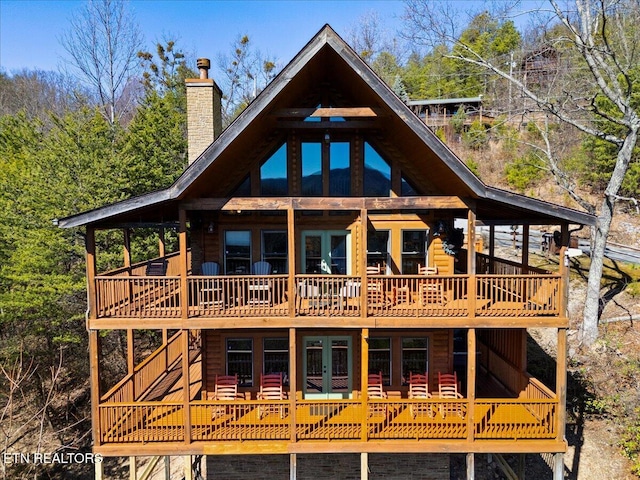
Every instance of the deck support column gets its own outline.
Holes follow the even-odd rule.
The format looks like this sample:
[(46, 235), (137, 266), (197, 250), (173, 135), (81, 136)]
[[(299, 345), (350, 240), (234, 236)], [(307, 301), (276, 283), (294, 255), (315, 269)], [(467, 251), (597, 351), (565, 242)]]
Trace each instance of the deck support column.
[(475, 409), (476, 387), (476, 328), (470, 328), (467, 333), (467, 346), (468, 350), (467, 355), (467, 383), (466, 387), (467, 391), (468, 406), (467, 413), (467, 439), (470, 443), (474, 441), (474, 417)]
[(165, 236), (165, 229), (160, 227), (159, 232), (159, 246), (158, 244), (159, 250), (159, 257), (164, 257), (165, 255), (165, 245), (166, 241)]
[(129, 459), (129, 479), (132, 480), (137, 480), (137, 472), (136, 457), (134, 456), (130, 456)]
[(128, 269), (130, 275), (131, 259), (131, 253), (130, 234), (130, 230), (126, 227), (123, 231), (123, 240), (124, 244), (123, 251), (123, 259), (124, 267)]
[(291, 206), (287, 210), (287, 237), (289, 254), (288, 255), (288, 300), (289, 316), (293, 319), (296, 315), (296, 291), (295, 274), (296, 270), (295, 261), (297, 257), (295, 237), (295, 212)]
[[(365, 443), (368, 439), (368, 431), (367, 427), (368, 417), (367, 411), (368, 393), (369, 351), (368, 347), (369, 333), (369, 328), (363, 328), (361, 334), (361, 402), (363, 414), (362, 416), (361, 433), (361, 440)], [(362, 453), (361, 455), (366, 455), (366, 453)]]
[(361, 480), (368, 480), (368, 453), (363, 451), (360, 455), (361, 465)]
[(487, 272), (483, 272), (489, 274), (493, 272), (492, 266), (495, 254), (495, 225), (491, 224), (489, 228), (489, 264)]
[[(296, 408), (297, 386), (297, 360), (296, 337), (296, 328), (289, 328), (289, 400), (290, 432), (290, 442), (295, 443), (297, 439), (296, 428)], [(296, 459), (295, 454), (292, 454), (291, 461), (295, 473), (295, 463)]]
[(191, 432), (190, 397), (190, 377), (189, 372), (190, 368), (189, 341), (190, 331), (187, 329), (182, 329), (182, 366), (183, 388), (183, 408), (184, 430), (184, 444), (191, 444)]
[(554, 463), (553, 480), (564, 480), (564, 457), (563, 453), (555, 453), (554, 456)]
[(467, 288), (468, 310), (468, 315), (469, 319), (474, 319), (476, 314), (476, 262), (475, 239), (475, 226), (476, 222), (475, 203), (469, 205), (467, 224), (467, 266), (468, 281)]
[(164, 459), (164, 466), (165, 480), (171, 480), (171, 471), (170, 460), (170, 456), (165, 456)]
[(103, 480), (104, 478), (104, 461), (97, 461), (95, 462), (94, 463), (94, 476), (95, 480)]
[(521, 257), (521, 261), (522, 269), (524, 274), (529, 274), (529, 261), (528, 259), (529, 255), (529, 239), (530, 231), (529, 224), (523, 224), (522, 243)]
[(466, 479), (469, 480), (475, 480), (475, 462), (474, 453), (467, 453), (466, 456)]
[(556, 388), (556, 394), (558, 401), (557, 424), (556, 426), (557, 432), (556, 438), (558, 442), (563, 442), (565, 434), (566, 412), (567, 390), (566, 384), (567, 372), (567, 328), (559, 328), (557, 334), (557, 345)]
[(361, 312), (361, 317), (367, 317), (368, 313), (367, 276), (367, 239), (368, 217), (368, 213), (366, 207), (360, 210), (360, 245), (358, 249), (360, 253), (359, 265), (361, 278), (361, 306), (360, 304)]
[(193, 480), (192, 460), (192, 456), (188, 455), (187, 455), (183, 457), (184, 459), (184, 480)]
[(180, 271), (180, 308), (182, 321), (186, 323), (188, 316), (188, 281), (187, 277), (188, 267), (188, 254), (186, 218), (186, 210), (180, 208), (179, 215), (179, 227)]
[(296, 480), (297, 478), (297, 457), (295, 453), (289, 454), (290, 458), (290, 480)]
[(131, 383), (132, 401), (136, 401), (136, 393), (134, 377), (135, 364), (134, 347), (134, 330), (130, 328), (127, 331), (127, 368), (128, 374), (132, 379)]
[(95, 447), (101, 445), (101, 429), (99, 403), (101, 394), (100, 390), (99, 373), (100, 345), (100, 341), (97, 330), (89, 330), (89, 354), (90, 358), (91, 410), (92, 414), (91, 417), (93, 436), (93, 441)]

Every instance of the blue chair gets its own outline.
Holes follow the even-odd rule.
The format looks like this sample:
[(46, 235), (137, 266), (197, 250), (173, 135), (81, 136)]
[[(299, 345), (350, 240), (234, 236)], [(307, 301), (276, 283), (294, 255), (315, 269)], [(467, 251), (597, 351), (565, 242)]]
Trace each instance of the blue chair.
[(256, 262), (252, 265), (251, 272), (254, 275), (267, 275), (271, 274), (272, 268), (271, 264), (269, 262), (263, 261), (258, 261), (260, 262)]
[(204, 262), (201, 266), (202, 275), (210, 276), (214, 276), (219, 275), (220, 271), (220, 265), (216, 262)]

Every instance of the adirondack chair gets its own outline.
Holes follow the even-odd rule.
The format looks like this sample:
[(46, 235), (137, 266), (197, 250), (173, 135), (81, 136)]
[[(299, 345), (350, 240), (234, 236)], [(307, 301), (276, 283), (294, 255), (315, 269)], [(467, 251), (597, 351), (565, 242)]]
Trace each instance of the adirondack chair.
[[(278, 373), (268, 374), (261, 374), (260, 389), (257, 395), (257, 400), (267, 400), (271, 401), (276, 400), (286, 400), (286, 395), (283, 389), (283, 377), (282, 372)], [(284, 404), (280, 404), (276, 405), (258, 405), (258, 417), (261, 419), (267, 412), (274, 411), (278, 411), (280, 418), (284, 418), (285, 406)]]
[[(422, 400), (432, 398), (430, 391), (429, 393), (428, 377), (428, 373), (420, 374), (409, 373), (409, 387), (408, 398)], [(422, 403), (412, 403), (410, 406), (411, 417), (416, 418), (418, 414), (425, 413), (431, 418), (435, 416), (435, 412), (432, 404)]]
[[(235, 375), (216, 375), (215, 379), (214, 396), (214, 401), (235, 401), (239, 398), (238, 393), (238, 377), (236, 373)], [(230, 413), (235, 417), (237, 412), (236, 408), (232, 405), (219, 405), (213, 407), (213, 417), (214, 419), (220, 416), (226, 415)]]
[[(464, 397), (458, 391), (458, 386), (457, 373), (443, 373), (439, 372), (438, 374), (439, 398), (444, 399), (459, 399)], [(454, 413), (461, 417), (464, 416), (464, 410), (461, 405), (452, 402), (440, 405), (440, 412), (444, 418), (447, 414)]]
[[(367, 392), (367, 396), (368, 400), (375, 399), (386, 399), (389, 397), (383, 388), (383, 379), (382, 372), (378, 373), (371, 373), (368, 375)], [(387, 403), (375, 403), (368, 403), (368, 415), (370, 416), (378, 414), (387, 415)]]
[[(210, 306), (224, 306), (224, 291), (222, 282), (218, 279), (202, 279), (202, 287), (200, 290), (200, 305), (205, 307)], [(220, 272), (220, 265), (216, 262), (204, 262), (201, 266), (202, 275), (207, 276), (217, 276)]]
[[(258, 305), (267, 306), (272, 305), (272, 297), (271, 286), (268, 279), (251, 279), (249, 283), (247, 303), (254, 306)], [(252, 275), (261, 276), (271, 275), (272, 267), (270, 262), (260, 261), (254, 263), (251, 268)]]
[(419, 281), (419, 295), (420, 301), (423, 306), (430, 304), (445, 304), (445, 299), (443, 285), (440, 278), (428, 278), (430, 276), (437, 275), (438, 271), (437, 267), (432, 267), (422, 266), (418, 265), (418, 274), (428, 277)]

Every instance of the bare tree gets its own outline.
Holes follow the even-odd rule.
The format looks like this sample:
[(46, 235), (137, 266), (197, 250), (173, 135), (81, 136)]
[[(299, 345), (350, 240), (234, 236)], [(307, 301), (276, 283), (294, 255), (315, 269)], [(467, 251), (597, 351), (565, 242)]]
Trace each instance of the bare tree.
[[(616, 161), (598, 207), (576, 194), (574, 181), (562, 169), (548, 135), (541, 135), (543, 141), (539, 148), (558, 184), (567, 190), (578, 203), (590, 212), (597, 214), (597, 224), (592, 230), (591, 261), (581, 333), (582, 343), (591, 345), (598, 337), (598, 321), (601, 310), (600, 293), (605, 248), (617, 202), (630, 200), (619, 195), (622, 183), (629, 168), (633, 151), (637, 144), (640, 119), (635, 100), (639, 86), (635, 70), (640, 59), (640, 31), (635, 20), (640, 12), (639, 0), (578, 0), (562, 3), (558, 0), (549, 0), (546, 9), (540, 6), (524, 14), (533, 18), (538, 15), (546, 32), (554, 31), (550, 38), (556, 52), (560, 52), (571, 64), (571, 68), (556, 72), (555, 88), (549, 88), (549, 81), (542, 85), (529, 83), (510, 68), (505, 68), (504, 59), (488, 59), (460, 40), (460, 28), (464, 19), (450, 2), (432, 2), (428, 0), (406, 0), (406, 18), (411, 39), (424, 45), (451, 45), (448, 56), (480, 67), (509, 82), (515, 94), (519, 94), (530, 100), (530, 107), (572, 127), (584, 134), (609, 143), (615, 147)], [(520, 4), (514, 1), (512, 6)]]
[(91, 87), (97, 96), (106, 118), (113, 124), (123, 116), (129, 109), (133, 108), (133, 103), (120, 104), (120, 98), (130, 78), (139, 66), (136, 54), (142, 46), (142, 37), (139, 28), (128, 11), (124, 0), (89, 0), (84, 6), (70, 21), (70, 29), (61, 37), (61, 44), (70, 56), (72, 64), (86, 83)]

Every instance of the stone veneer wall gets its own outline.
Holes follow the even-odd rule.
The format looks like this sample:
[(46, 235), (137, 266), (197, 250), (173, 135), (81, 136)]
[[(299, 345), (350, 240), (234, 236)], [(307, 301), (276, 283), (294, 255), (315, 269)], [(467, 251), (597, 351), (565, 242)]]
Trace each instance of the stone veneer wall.
[[(450, 476), (449, 455), (445, 454), (368, 454), (369, 480), (449, 480)], [(276, 480), (289, 478), (289, 455), (225, 455), (223, 456), (207, 456), (206, 464), (207, 480), (223, 479), (228, 480)], [(360, 480), (360, 454), (297, 454), (297, 480)]]
[(187, 113), (188, 147), (188, 159), (190, 165), (220, 134), (222, 129), (221, 112), (221, 91), (212, 79), (186, 79), (187, 91)]

